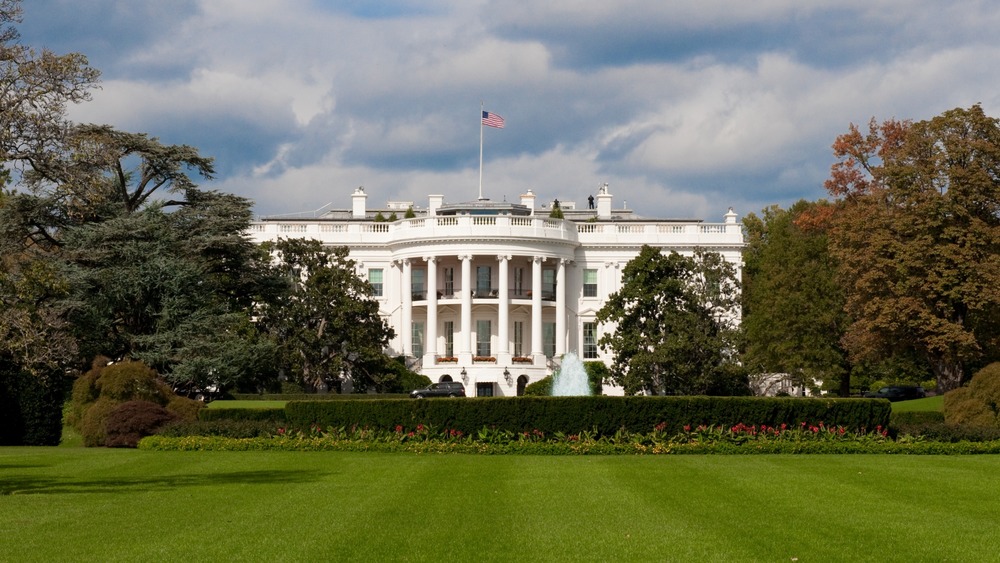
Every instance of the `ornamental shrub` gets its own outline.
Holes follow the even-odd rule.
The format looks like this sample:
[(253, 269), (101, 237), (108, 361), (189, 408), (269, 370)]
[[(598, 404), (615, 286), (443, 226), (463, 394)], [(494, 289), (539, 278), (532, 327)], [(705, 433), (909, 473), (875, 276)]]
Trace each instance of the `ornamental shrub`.
[(104, 367), (97, 382), (101, 397), (120, 402), (140, 400), (153, 402), (161, 406), (165, 406), (174, 394), (170, 388), (157, 377), (156, 371), (141, 362), (126, 361)]
[(108, 398), (101, 397), (87, 408), (83, 415), (78, 429), (83, 439), (84, 445), (88, 447), (95, 447), (104, 446), (106, 442), (106, 424), (108, 415), (116, 408), (119, 403)]
[(1000, 427), (1000, 362), (988, 365), (977, 372), (966, 386), (956, 389), (945, 394), (944, 399), (944, 410), (945, 422), (951, 425), (990, 427)]
[(524, 396), (550, 396), (552, 391), (553, 379), (550, 375), (543, 378), (526, 386), (524, 392)]
[(160, 379), (155, 371), (142, 363), (129, 361), (112, 364), (105, 358), (97, 358), (90, 370), (74, 382), (72, 400), (67, 419), (80, 433), (86, 446), (104, 446), (107, 442), (107, 417), (120, 404), (132, 401), (146, 401), (171, 411), (177, 419), (194, 420), (203, 406), (200, 402), (178, 396)]
[(166, 405), (166, 409), (175, 415), (179, 420), (190, 421), (196, 421), (198, 418), (198, 412), (202, 410), (205, 406), (203, 402), (173, 394)]
[(126, 447), (135, 448), (141, 438), (155, 434), (158, 429), (176, 420), (178, 416), (157, 403), (143, 400), (135, 400), (121, 403), (108, 413), (106, 424), (106, 438), (105, 445), (109, 447)]

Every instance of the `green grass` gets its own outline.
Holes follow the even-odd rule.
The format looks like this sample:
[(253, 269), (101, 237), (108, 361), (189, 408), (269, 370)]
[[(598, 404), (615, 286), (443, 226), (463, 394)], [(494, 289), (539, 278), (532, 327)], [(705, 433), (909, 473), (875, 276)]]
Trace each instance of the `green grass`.
[(0, 561), (325, 561), (329, 560), (490, 561), (882, 561), (993, 560), (1000, 546), (995, 524), (1000, 518), (1000, 456), (551, 456), (503, 456), (264, 452), (162, 452), (61, 448), (0, 448)]
[(892, 408), (893, 412), (934, 411), (943, 411), (943, 394), (924, 398), (892, 403)]
[(207, 403), (206, 408), (213, 409), (255, 409), (278, 408), (284, 408), (288, 402), (283, 400), (220, 400)]

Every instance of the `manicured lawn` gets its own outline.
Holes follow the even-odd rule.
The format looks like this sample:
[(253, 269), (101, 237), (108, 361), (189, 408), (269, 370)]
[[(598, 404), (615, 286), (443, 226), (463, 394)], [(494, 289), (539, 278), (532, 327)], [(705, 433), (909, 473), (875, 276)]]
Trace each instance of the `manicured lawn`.
[(865, 561), (992, 561), (1000, 549), (1000, 456), (758, 456), (564, 457), (265, 452), (164, 452), (63, 448), (0, 448), (0, 561), (307, 561), (350, 560), (471, 561)]
[(207, 404), (205, 408), (214, 409), (247, 409), (284, 408), (288, 401), (281, 400), (220, 400), (218, 401), (213, 401)]
[(892, 403), (892, 412), (932, 411), (943, 411), (943, 395), (929, 397)]

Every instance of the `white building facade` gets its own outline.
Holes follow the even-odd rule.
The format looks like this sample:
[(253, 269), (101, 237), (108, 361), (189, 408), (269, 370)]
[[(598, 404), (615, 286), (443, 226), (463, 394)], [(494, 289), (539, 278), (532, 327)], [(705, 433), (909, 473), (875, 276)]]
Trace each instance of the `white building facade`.
[[(251, 237), (257, 242), (287, 238), (314, 238), (331, 247), (347, 247), (361, 277), (371, 283), (379, 311), (397, 334), (386, 353), (407, 356), (410, 368), (436, 381), (462, 381), (469, 396), (509, 396), (522, 394), (525, 386), (551, 374), (565, 352), (574, 352), (584, 361), (612, 361), (596, 345), (606, 327), (599, 326), (594, 317), (607, 298), (621, 287), (622, 269), (645, 245), (689, 255), (697, 248), (719, 253), (740, 269), (743, 232), (731, 208), (719, 224), (692, 220), (642, 219), (627, 209), (615, 209), (606, 184), (588, 199), (587, 209), (577, 209), (575, 203), (552, 201), (536, 207), (536, 196), (529, 190), (517, 204), (484, 200), (446, 205), (443, 196), (431, 195), (426, 209), (413, 206), (411, 202), (390, 202), (383, 208), (369, 209), (364, 187), (353, 191), (351, 210), (333, 210), (312, 218), (265, 218), (251, 225)], [(566, 219), (549, 218), (553, 205), (559, 205)], [(621, 390), (605, 386), (606, 394), (620, 394)], [(403, 218), (410, 209), (414, 218)]]

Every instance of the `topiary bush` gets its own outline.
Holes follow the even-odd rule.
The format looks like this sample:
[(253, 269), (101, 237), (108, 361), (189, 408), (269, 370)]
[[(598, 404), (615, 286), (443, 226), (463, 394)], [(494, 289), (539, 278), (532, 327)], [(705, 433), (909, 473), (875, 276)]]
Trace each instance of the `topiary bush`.
[(978, 371), (966, 386), (949, 392), (944, 395), (944, 410), (945, 422), (950, 425), (983, 427), (987, 428), (1000, 427), (1000, 362), (990, 364)]
[(203, 402), (192, 399), (176, 395), (172, 395), (166, 405), (166, 409), (175, 415), (179, 420), (188, 421), (196, 421), (198, 418), (198, 412), (205, 407)]
[(129, 361), (110, 364), (106, 358), (98, 358), (93, 362), (91, 369), (76, 381), (73, 388), (72, 401), (67, 419), (80, 433), (86, 446), (103, 446), (108, 442), (107, 429), (108, 416), (121, 404), (133, 401), (144, 401), (170, 412), (173, 419), (186, 420), (196, 420), (198, 411), (205, 406), (197, 401), (175, 395), (154, 370), (142, 363)]
[(116, 408), (119, 403), (110, 399), (102, 397), (88, 407), (84, 413), (78, 428), (83, 440), (84, 445), (88, 447), (95, 447), (104, 446), (106, 442), (106, 426), (107, 416)]
[(141, 362), (126, 361), (119, 363), (111, 364), (103, 369), (97, 382), (101, 397), (121, 402), (140, 400), (152, 402), (164, 407), (174, 394), (170, 388), (158, 378), (156, 371)]
[(159, 404), (143, 400), (135, 400), (121, 403), (108, 413), (106, 421), (106, 436), (105, 445), (109, 447), (126, 447), (135, 448), (141, 438), (155, 434), (158, 429), (176, 420), (177, 416)]

